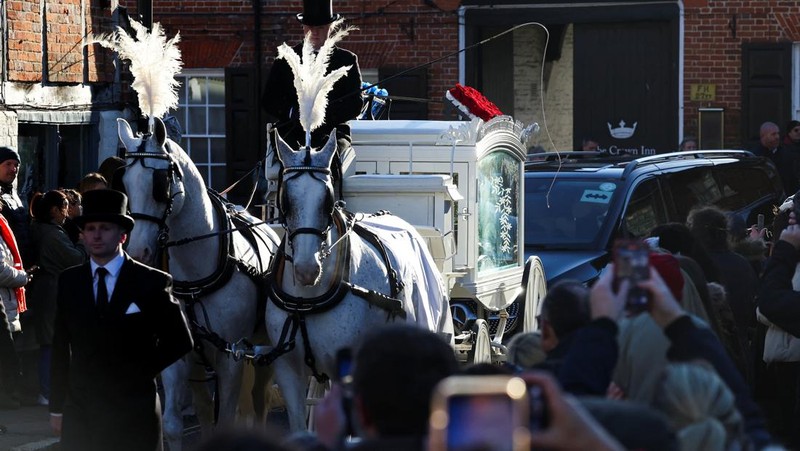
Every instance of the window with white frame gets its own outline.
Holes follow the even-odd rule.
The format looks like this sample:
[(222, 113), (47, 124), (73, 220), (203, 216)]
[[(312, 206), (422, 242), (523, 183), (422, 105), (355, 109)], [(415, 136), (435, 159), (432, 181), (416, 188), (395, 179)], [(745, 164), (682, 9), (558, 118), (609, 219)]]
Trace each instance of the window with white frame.
[(187, 71), (175, 77), (181, 84), (179, 91), (179, 106), (175, 115), (180, 122), (183, 132), (181, 144), (199, 170), (208, 186), (218, 191), (224, 190), (227, 186), (225, 144), (225, 94), (224, 71)]

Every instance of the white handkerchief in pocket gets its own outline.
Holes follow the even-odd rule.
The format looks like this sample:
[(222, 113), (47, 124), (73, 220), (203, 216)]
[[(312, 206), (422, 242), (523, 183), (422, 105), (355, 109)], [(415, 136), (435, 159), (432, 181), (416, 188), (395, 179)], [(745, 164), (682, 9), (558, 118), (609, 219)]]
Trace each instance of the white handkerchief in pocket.
[(141, 311), (138, 306), (135, 302), (132, 302), (125, 313), (126, 315), (128, 314), (132, 314), (141, 312)]

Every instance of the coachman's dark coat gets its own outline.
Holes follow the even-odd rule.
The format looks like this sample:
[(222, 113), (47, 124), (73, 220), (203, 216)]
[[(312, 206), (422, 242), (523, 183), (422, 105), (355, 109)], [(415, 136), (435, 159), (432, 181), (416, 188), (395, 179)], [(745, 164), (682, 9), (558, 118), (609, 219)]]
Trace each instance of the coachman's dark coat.
[[(155, 378), (160, 372), (192, 349), (192, 341), (186, 321), (179, 304), (171, 295), (172, 277), (167, 274), (136, 262), (126, 255), (106, 313), (101, 315), (95, 305), (91, 268), (89, 263), (67, 269), (60, 275), (52, 362), (52, 384), (50, 407), (51, 413), (63, 413), (61, 451), (68, 451), (131, 451), (156, 450), (162, 447), (161, 410), (157, 395)], [(134, 302), (141, 312), (126, 314)]]
[[(361, 77), (356, 54), (347, 50), (335, 47), (329, 61), (327, 73), (344, 66), (353, 65), (345, 76), (338, 80), (329, 94), (324, 123), (312, 133), (311, 145), (315, 148), (323, 147), (327, 137), (335, 127), (337, 131), (337, 141), (345, 139), (350, 143), (350, 127), (345, 122), (356, 118), (360, 114), (363, 103), (360, 93), (361, 85)], [(305, 146), (305, 133), (300, 124), (297, 95), (293, 82), (294, 76), (290, 67), (284, 59), (276, 59), (272, 67), (262, 100), (262, 107), (271, 116), (267, 120), (277, 123), (280, 136), (293, 148)], [(296, 53), (302, 55), (302, 44), (293, 47)]]

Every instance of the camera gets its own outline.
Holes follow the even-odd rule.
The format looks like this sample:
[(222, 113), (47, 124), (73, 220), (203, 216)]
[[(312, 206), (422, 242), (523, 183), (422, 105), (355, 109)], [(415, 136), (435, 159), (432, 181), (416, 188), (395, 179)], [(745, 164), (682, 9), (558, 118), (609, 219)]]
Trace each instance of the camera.
[(614, 290), (618, 291), (621, 284), (624, 280), (629, 280), (629, 289), (626, 301), (626, 311), (635, 314), (646, 311), (650, 298), (650, 293), (645, 289), (639, 287), (637, 283), (650, 279), (649, 247), (642, 240), (616, 240), (613, 254), (614, 262)]
[[(531, 404), (528, 386), (521, 378), (509, 375), (461, 375), (449, 377), (440, 382), (433, 394), (429, 424), (430, 436), (429, 451), (451, 451), (469, 449), (507, 451), (529, 450), (531, 421), (529, 415)], [(543, 401), (540, 388), (535, 395), (537, 403)]]

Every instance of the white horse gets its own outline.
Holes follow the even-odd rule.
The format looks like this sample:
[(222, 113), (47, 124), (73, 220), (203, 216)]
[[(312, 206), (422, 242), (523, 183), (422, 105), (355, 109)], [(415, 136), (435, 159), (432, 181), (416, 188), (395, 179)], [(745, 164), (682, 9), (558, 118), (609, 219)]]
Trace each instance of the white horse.
[(260, 288), (272, 257), (277, 249), (279, 238), (268, 226), (261, 224), (252, 216), (234, 209), (217, 195), (208, 191), (198, 170), (180, 146), (167, 138), (164, 123), (156, 118), (153, 135), (134, 134), (125, 119), (118, 119), (119, 136), (126, 149), (126, 165), (123, 180), (129, 200), (129, 208), (137, 223), (131, 233), (127, 252), (134, 258), (147, 264), (156, 265), (161, 250), (167, 249), (168, 269), (174, 279), (173, 291), (183, 303), (192, 328), (196, 346), (202, 349), (201, 353), (193, 353), (162, 372), (162, 380), (165, 390), (164, 432), (171, 450), (180, 449), (183, 426), (181, 395), (191, 373), (196, 412), (206, 432), (213, 422), (213, 412), (204, 377), (204, 366), (195, 363), (201, 359), (215, 370), (217, 381), (220, 423), (234, 422), (242, 378), (243, 361), (235, 361), (223, 348), (243, 338), (252, 341), (259, 318), (263, 318), (265, 297)]
[(277, 348), (292, 349), (274, 362), (276, 379), (284, 397), (292, 430), (302, 430), (306, 424), (304, 404), (309, 376), (334, 375), (335, 355), (339, 349), (352, 347), (363, 333), (393, 321), (407, 321), (440, 333), (452, 343), (453, 327), (446, 291), (434, 262), (423, 240), (413, 227), (398, 217), (385, 214), (351, 216), (343, 212), (335, 200), (330, 167), (336, 151), (335, 132), (331, 132), (328, 142), (319, 150), (305, 148), (295, 152), (278, 135), (277, 148), (282, 167), (279, 194), (279, 206), (286, 233), (270, 273), (270, 302), (267, 306), (266, 319), (270, 339)]

